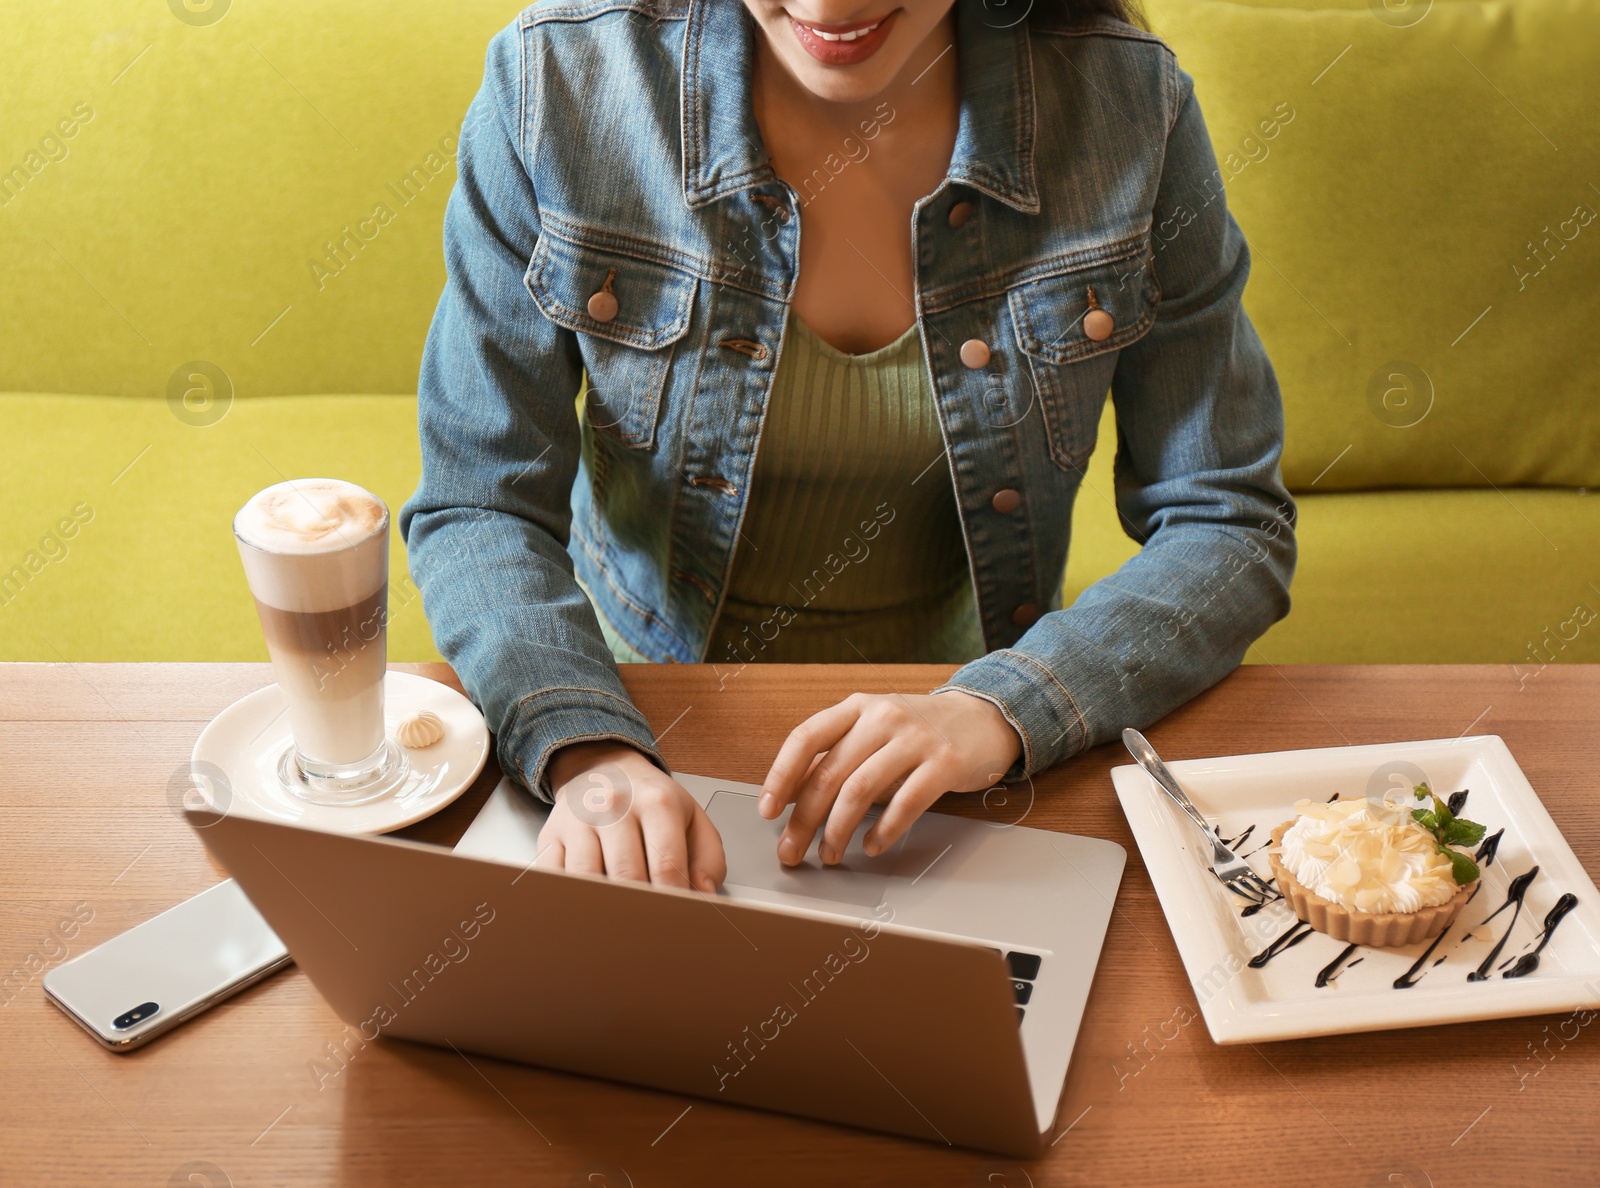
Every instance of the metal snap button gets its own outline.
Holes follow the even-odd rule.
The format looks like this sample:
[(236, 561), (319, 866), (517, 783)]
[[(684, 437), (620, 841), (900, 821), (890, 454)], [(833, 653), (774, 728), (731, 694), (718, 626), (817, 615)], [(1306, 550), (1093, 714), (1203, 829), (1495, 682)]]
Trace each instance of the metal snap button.
[(990, 504), (997, 513), (1008, 515), (1016, 511), (1022, 503), (1022, 496), (1016, 489), (1005, 488), (995, 492)]
[(975, 338), (964, 341), (959, 349), (959, 356), (963, 364), (970, 369), (980, 369), (987, 366), (991, 358), (991, 352), (989, 347), (984, 341)]
[(1087, 286), (1088, 312), (1083, 316), (1082, 323), (1086, 337), (1092, 341), (1099, 342), (1108, 338), (1113, 332), (1115, 325), (1112, 315), (1101, 307), (1097, 299), (1093, 286)]
[(609, 269), (600, 289), (588, 298), (586, 306), (589, 316), (596, 322), (607, 323), (614, 319), (618, 312), (618, 303), (613, 291), (613, 283), (616, 273), (616, 268)]
[(971, 201), (961, 200), (952, 205), (948, 212), (947, 221), (950, 228), (960, 228), (970, 219), (975, 209), (974, 205)]
[(1115, 325), (1112, 315), (1104, 309), (1092, 309), (1083, 317), (1083, 329), (1086, 337), (1092, 341), (1099, 342), (1109, 338), (1114, 331)]
[(1040, 616), (1039, 607), (1032, 603), (1026, 603), (1017, 607), (1012, 614), (1011, 619), (1014, 625), (1025, 628), (1030, 626), (1037, 621)]

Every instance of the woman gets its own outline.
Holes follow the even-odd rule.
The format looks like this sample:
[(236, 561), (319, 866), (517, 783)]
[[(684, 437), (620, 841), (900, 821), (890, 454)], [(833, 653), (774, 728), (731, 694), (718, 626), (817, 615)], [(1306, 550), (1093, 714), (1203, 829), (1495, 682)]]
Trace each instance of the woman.
[[(444, 235), (449, 276), (428, 340), (421, 378), (422, 480), (401, 521), (437, 641), (495, 728), (503, 768), (553, 804), (540, 863), (712, 891), (726, 874), (720, 839), (704, 813), (666, 771), (647, 723), (627, 699), (614, 659), (740, 664), (754, 660), (948, 660), (964, 666), (931, 693), (853, 696), (799, 725), (775, 757), (759, 803), (769, 819), (794, 804), (777, 856), (797, 863), (820, 830), (819, 856), (835, 863), (871, 803), (889, 801), (863, 844), (881, 853), (940, 795), (1031, 774), (1168, 711), (1223, 677), (1288, 605), (1294, 508), (1279, 479), (1282, 409), (1272, 369), (1239, 303), (1249, 266), (1189, 81), (1161, 41), (1131, 25), (1119, 0), (938, 0), (541, 0), (492, 42), (484, 84), (467, 117)], [(1109, 387), (1118, 423), (1116, 504), (1141, 553), (1061, 610), (1070, 516)], [(586, 371), (581, 426), (572, 409)]]

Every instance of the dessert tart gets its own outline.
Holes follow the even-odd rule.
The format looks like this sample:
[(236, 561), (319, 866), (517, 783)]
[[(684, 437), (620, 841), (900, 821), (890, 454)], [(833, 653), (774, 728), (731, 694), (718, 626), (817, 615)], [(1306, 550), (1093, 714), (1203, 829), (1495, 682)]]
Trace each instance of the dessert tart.
[(1297, 803), (1298, 816), (1275, 827), (1268, 853), (1280, 892), (1297, 917), (1315, 929), (1345, 942), (1379, 947), (1398, 947), (1436, 938), (1456, 920), (1478, 882), (1478, 870), (1469, 857), (1451, 848), (1450, 842), (1470, 844), (1482, 837), (1482, 826), (1454, 818), (1445, 805), (1423, 787), (1416, 790), (1431, 802), (1358, 799), (1316, 804), (1304, 800)]

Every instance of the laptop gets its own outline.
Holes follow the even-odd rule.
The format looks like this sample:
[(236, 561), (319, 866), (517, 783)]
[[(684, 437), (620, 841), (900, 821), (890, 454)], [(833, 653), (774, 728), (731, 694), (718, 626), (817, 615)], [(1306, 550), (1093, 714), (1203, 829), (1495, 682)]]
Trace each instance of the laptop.
[(1107, 841), (927, 812), (886, 854), (868, 858), (860, 842), (877, 810), (859, 826), (839, 865), (825, 868), (812, 850), (797, 868), (778, 864), (774, 850), (788, 814), (768, 822), (756, 812), (758, 786), (673, 773), (705, 808), (724, 839), (729, 876), (717, 896), (532, 866), (547, 806), (503, 780), (454, 850), (386, 837), (337, 835), (240, 815), (190, 809), (186, 815), (337, 1014), (370, 1042), (379, 1035), (1021, 1158), (1039, 1154), (1053, 1121), (1126, 857), (1120, 845)]

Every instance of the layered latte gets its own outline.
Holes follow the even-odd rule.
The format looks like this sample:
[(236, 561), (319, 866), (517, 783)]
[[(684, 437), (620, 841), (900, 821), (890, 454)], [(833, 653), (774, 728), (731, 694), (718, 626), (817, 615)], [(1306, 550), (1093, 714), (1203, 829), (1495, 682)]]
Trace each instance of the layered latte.
[(355, 484), (336, 479), (316, 478), (283, 482), (259, 492), (235, 515), (234, 531), (266, 640), (276, 680), (283, 693), (301, 767), (309, 775), (352, 775), (382, 762), (384, 747), (383, 683), (386, 667), (388, 511), (381, 499)]

